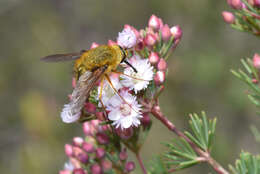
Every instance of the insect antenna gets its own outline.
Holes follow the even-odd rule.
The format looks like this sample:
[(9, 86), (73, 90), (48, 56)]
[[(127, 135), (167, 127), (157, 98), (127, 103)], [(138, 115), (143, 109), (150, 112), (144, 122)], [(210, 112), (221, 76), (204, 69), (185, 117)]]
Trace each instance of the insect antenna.
[(131, 65), (127, 60), (122, 61), (125, 63), (133, 69), (136, 74), (137, 72), (136, 68)]

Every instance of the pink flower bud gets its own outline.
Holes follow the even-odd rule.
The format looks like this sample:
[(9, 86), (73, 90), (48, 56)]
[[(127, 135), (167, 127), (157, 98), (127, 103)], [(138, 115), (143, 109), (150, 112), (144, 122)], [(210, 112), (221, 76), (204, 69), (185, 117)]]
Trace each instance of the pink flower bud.
[(126, 149), (122, 149), (124, 150), (120, 152), (119, 157), (121, 161), (125, 161), (128, 157), (128, 155), (126, 151)]
[(93, 42), (90, 48), (91, 49), (95, 48), (99, 46), (100, 45), (95, 42)]
[(89, 122), (84, 122), (83, 125), (83, 131), (86, 136), (93, 135), (93, 133)]
[(152, 46), (156, 44), (157, 40), (155, 36), (156, 35), (151, 34), (147, 34), (145, 38), (144, 39), (144, 44), (148, 46)]
[(227, 0), (227, 4), (231, 6), (232, 0)]
[(74, 76), (72, 79), (72, 87), (75, 88), (76, 86), (76, 80)]
[(253, 64), (255, 68), (260, 69), (260, 56), (257, 54), (255, 54), (253, 58)]
[(73, 150), (72, 145), (68, 144), (65, 144), (65, 154), (69, 157), (71, 157), (73, 154)]
[(241, 0), (231, 0), (231, 7), (235, 9), (241, 9), (242, 8), (242, 4)]
[(162, 28), (164, 24), (163, 23), (162, 19), (160, 17), (159, 20), (160, 28)]
[(253, 78), (252, 81), (255, 85), (256, 84), (259, 82), (257, 79)]
[(83, 151), (84, 149), (87, 153), (91, 153), (95, 151), (94, 145), (90, 143), (86, 142), (85, 141), (82, 145)]
[(79, 154), (78, 154), (76, 158), (82, 163), (85, 164), (87, 163), (89, 158), (87, 154), (85, 153), (81, 153)]
[(59, 171), (59, 174), (71, 174), (71, 171), (67, 170), (63, 170)]
[(75, 157), (82, 153), (84, 153), (84, 152), (81, 148), (74, 146), (72, 147), (73, 151), (73, 156), (75, 156)]
[(155, 84), (159, 86), (159, 85), (163, 84), (163, 83), (165, 80), (165, 72), (161, 71), (157, 71), (154, 77), (154, 80)]
[(79, 137), (74, 137), (73, 139), (73, 143), (75, 146), (79, 146), (80, 147), (84, 141), (83, 138)]
[(90, 113), (94, 114), (96, 111), (96, 107), (93, 103), (89, 102), (85, 103), (85, 108), (88, 113)]
[(130, 161), (126, 163), (125, 166), (125, 170), (128, 172), (130, 172), (134, 170), (135, 168), (135, 163), (132, 161)]
[(109, 143), (109, 137), (104, 133), (99, 132), (99, 133), (96, 134), (96, 138), (98, 142), (99, 143), (105, 145)]
[(254, 6), (258, 7), (259, 9), (260, 7), (260, 0), (254, 0)]
[(135, 34), (137, 39), (140, 35), (138, 31), (138, 29), (137, 31), (134, 27), (127, 24), (125, 24), (124, 27), (124, 29), (128, 29), (126, 28), (131, 29)]
[(103, 160), (102, 159), (101, 164), (103, 171), (107, 171), (111, 169), (112, 167), (112, 162), (108, 160)]
[(86, 174), (86, 173), (82, 168), (78, 168), (73, 170), (73, 174)]
[(161, 29), (162, 37), (163, 41), (165, 41), (165, 42), (169, 40), (172, 35), (169, 27), (166, 23)]
[(75, 168), (81, 168), (81, 165), (79, 161), (75, 158), (70, 158), (70, 161), (74, 167)]
[(123, 130), (119, 128), (115, 130), (117, 131), (116, 132), (120, 137), (121, 138), (125, 140), (126, 140), (132, 137), (134, 132), (132, 127), (128, 128)]
[(92, 174), (102, 174), (102, 170), (101, 166), (100, 166), (97, 164), (93, 164), (90, 169)]
[(153, 65), (156, 65), (158, 63), (159, 59), (159, 57), (157, 53), (155, 52), (151, 52), (151, 55), (150, 53), (148, 60), (149, 58), (149, 62)]
[(170, 32), (171, 30), (171, 33), (174, 37), (175, 40), (179, 40), (182, 36), (182, 30), (180, 26), (178, 25), (171, 27)]
[(223, 11), (222, 14), (224, 21), (229, 24), (233, 24), (235, 21), (235, 17), (232, 13), (227, 11)]
[(160, 22), (158, 17), (154, 15), (152, 15), (149, 20), (148, 23), (148, 27), (149, 27), (155, 30), (156, 31), (158, 31), (160, 28)]
[(96, 112), (96, 114), (95, 114), (98, 120), (105, 120), (105, 118), (103, 112)]
[(160, 62), (157, 64), (157, 69), (160, 71), (166, 71), (167, 67), (167, 65), (166, 61), (162, 58), (158, 61)]
[(143, 113), (143, 117), (141, 118), (141, 122), (143, 126), (149, 126), (151, 123), (151, 119), (148, 113)]
[(102, 148), (97, 148), (96, 151), (96, 158), (100, 159), (104, 157), (105, 155), (105, 150)]
[(117, 43), (111, 40), (108, 40), (108, 45), (110, 46), (117, 45)]

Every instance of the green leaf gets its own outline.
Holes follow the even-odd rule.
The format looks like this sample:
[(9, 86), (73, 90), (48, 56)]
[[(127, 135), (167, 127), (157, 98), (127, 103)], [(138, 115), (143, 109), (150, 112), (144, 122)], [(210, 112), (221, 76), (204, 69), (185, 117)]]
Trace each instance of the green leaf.
[(240, 157), (240, 159), (236, 160), (235, 165), (236, 166), (229, 165), (229, 167), (230, 171), (234, 174), (259, 174), (260, 172), (260, 157), (259, 155), (255, 156), (247, 152), (241, 152)]
[(185, 131), (184, 134), (193, 142), (197, 145), (204, 151), (210, 151), (214, 137), (216, 124), (216, 119), (210, 120), (207, 119), (206, 113), (202, 111), (202, 116), (198, 116), (197, 114), (191, 114), (190, 117), (190, 125), (192, 132), (192, 133)]

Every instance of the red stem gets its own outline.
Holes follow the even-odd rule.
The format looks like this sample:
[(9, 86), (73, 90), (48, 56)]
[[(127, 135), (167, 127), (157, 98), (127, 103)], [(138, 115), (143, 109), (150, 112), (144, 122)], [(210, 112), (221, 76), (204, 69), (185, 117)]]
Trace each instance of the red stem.
[(144, 174), (147, 174), (147, 172), (142, 160), (140, 155), (138, 151), (137, 153), (135, 153), (137, 159), (142, 170)]
[[(212, 158), (208, 152), (205, 152), (202, 150), (186, 136), (186, 135), (176, 128), (176, 126), (165, 117), (161, 111), (159, 106), (157, 104), (153, 106), (151, 110), (151, 113), (159, 120), (170, 130), (187, 141), (193, 149), (199, 155), (205, 159), (205, 161), (211, 165), (217, 173), (222, 174), (229, 174), (229, 172), (224, 169), (219, 163)], [(173, 172), (172, 170), (171, 172)]]

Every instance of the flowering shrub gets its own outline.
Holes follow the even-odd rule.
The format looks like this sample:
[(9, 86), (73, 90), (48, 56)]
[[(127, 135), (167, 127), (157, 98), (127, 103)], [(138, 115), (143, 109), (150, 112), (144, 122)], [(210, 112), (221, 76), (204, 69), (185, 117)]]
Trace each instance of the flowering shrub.
[[(124, 28), (118, 35), (117, 41), (108, 40), (108, 45), (118, 45), (127, 50), (129, 62), (121, 64), (117, 71), (109, 74), (109, 80), (102, 83), (97, 82), (93, 88), (91, 88), (90, 96), (79, 102), (83, 103), (84, 107), (74, 107), (73, 102), (65, 105), (61, 115), (62, 120), (66, 123), (71, 123), (77, 121), (82, 122), (85, 137), (74, 137), (72, 144), (65, 144), (65, 152), (69, 159), (59, 174), (85, 174), (89, 173), (98, 174), (125, 174), (133, 172), (135, 168), (135, 163), (128, 159), (128, 152), (132, 152), (136, 157), (139, 164), (144, 174), (165, 174), (174, 172), (203, 162), (208, 163), (218, 174), (255, 174), (260, 173), (260, 157), (251, 155), (250, 153), (242, 152), (239, 160), (237, 160), (235, 166), (229, 166), (230, 172), (223, 167), (212, 157), (211, 153), (216, 127), (216, 119), (209, 120), (204, 112), (199, 115), (195, 113), (190, 115), (190, 131), (181, 131), (171, 122), (167, 118), (161, 111), (159, 103), (159, 97), (163, 90), (168, 69), (167, 64), (167, 60), (178, 44), (182, 36), (182, 29), (177, 25), (171, 28), (155, 15), (152, 15), (148, 22), (148, 26), (144, 29), (138, 30), (132, 26), (126, 24)], [(228, 4), (235, 10), (236, 17), (230, 12), (222, 12), (224, 20), (234, 28), (249, 32), (255, 35), (259, 35), (260, 3), (256, 0), (227, 0)], [(148, 168), (145, 167), (139, 153), (147, 134), (152, 126), (152, 122), (150, 116), (153, 116), (171, 131), (179, 136), (169, 143), (165, 143), (167, 151), (151, 161), (152, 165)], [(248, 73), (248, 74), (240, 70), (236, 71), (232, 70), (232, 73), (240, 79), (248, 84), (252, 91), (248, 96), (253, 103), (260, 107), (260, 90), (259, 86), (260, 64), (260, 56), (256, 53), (253, 59), (242, 60), (242, 62)], [(95, 48), (99, 46), (97, 43), (93, 43), (91, 48)], [(77, 83), (74, 78), (71, 85), (75, 87)], [(254, 128), (254, 134), (260, 136), (256, 128)], [(72, 98), (76, 95), (73, 91)]]

